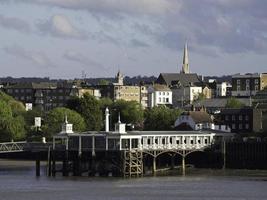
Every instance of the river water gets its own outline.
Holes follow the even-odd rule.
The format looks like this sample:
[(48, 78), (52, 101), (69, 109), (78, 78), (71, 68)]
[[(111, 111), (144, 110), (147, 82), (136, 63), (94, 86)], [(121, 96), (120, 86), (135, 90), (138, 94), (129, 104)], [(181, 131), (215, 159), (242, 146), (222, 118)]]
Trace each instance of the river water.
[(17, 161), (19, 162), (0, 160), (0, 200), (92, 200), (133, 200), (137, 199), (146, 200), (167, 200), (171, 199), (194, 200), (267, 200), (267, 171), (229, 170), (224, 171), (220, 170), (191, 170), (184, 176), (177, 174), (172, 176), (168, 175), (153, 177), (148, 177), (127, 179), (110, 177), (106, 178), (96, 177), (69, 177), (65, 178), (60, 176), (53, 178), (49, 178), (44, 175), (44, 168), (40, 178), (35, 178), (34, 162)]

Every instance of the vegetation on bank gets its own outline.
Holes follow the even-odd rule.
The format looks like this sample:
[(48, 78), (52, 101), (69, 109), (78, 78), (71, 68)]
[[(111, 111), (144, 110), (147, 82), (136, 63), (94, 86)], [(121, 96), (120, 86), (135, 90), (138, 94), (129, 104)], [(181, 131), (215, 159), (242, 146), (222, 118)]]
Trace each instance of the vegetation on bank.
[[(181, 111), (177, 109), (172, 109), (165, 106), (153, 107), (155, 108), (144, 110), (140, 104), (135, 101), (129, 101), (119, 100), (115, 102), (108, 98), (103, 98), (99, 100), (88, 94), (84, 94), (84, 96), (80, 98), (76, 97), (71, 99), (68, 103), (66, 107), (58, 107), (46, 112), (36, 107), (29, 111), (25, 111), (24, 105), (20, 102), (0, 91), (0, 142), (5, 142), (13, 140), (40, 140), (41, 137), (45, 137), (49, 139), (54, 135), (61, 131), (61, 126), (64, 121), (65, 116), (67, 116), (68, 122), (73, 124), (73, 128), (74, 132), (93, 131), (99, 131), (104, 130), (104, 116), (106, 107), (109, 107), (110, 117), (110, 129), (114, 131), (114, 126), (117, 121), (120, 114), (121, 121), (127, 125), (127, 129), (144, 130), (171, 130), (176, 119), (180, 115)], [(34, 126), (34, 117), (41, 117), (42, 121), (40, 129)]]

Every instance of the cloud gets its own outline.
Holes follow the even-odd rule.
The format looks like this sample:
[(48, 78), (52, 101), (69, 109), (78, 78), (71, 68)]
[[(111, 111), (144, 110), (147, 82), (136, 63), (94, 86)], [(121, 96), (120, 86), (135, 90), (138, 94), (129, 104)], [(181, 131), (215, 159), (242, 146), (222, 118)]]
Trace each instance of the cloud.
[(15, 45), (11, 46), (2, 48), (4, 52), (15, 57), (19, 57), (29, 61), (35, 64), (36, 64), (41, 67), (55, 67), (55, 66), (51, 61), (46, 55), (45, 53), (41, 52), (39, 52), (29, 51), (19, 46)]
[(149, 47), (151, 46), (145, 42), (142, 41), (138, 39), (132, 39), (130, 42), (130, 44), (134, 47), (142, 47), (140, 48)]
[(7, 17), (0, 14), (0, 26), (4, 27), (4, 28), (16, 30), (21, 32), (28, 33), (31, 31), (30, 25), (26, 22), (25, 21), (18, 18), (12, 17)]
[[(94, 12), (109, 15), (116, 15), (121, 13), (132, 14), (163, 14), (169, 12), (174, 11), (174, 6), (179, 7), (178, 1), (168, 0), (96, 0), (40, 0), (23, 0), (23, 2), (33, 3), (37, 4), (53, 6), (70, 9), (75, 10), (86, 10), (90, 12)], [(20, 2), (22, 0), (15, 0), (16, 2)]]
[(99, 70), (103, 70), (107, 71), (108, 69), (103, 66), (102, 64), (92, 60), (86, 56), (75, 51), (69, 50), (70, 51), (66, 51), (63, 56), (65, 59), (79, 63), (83, 65), (84, 66), (88, 67), (92, 67)]
[(267, 2), (260, 0), (248, 1), (250, 0), (236, 0), (238, 1), (222, 0), (217, 1), (209, 0), (202, 0), (200, 4), (193, 0), (183, 1), (181, 12), (169, 15), (161, 24), (161, 32), (157, 32), (155, 35), (156, 40), (160, 42), (164, 46), (173, 50), (182, 49), (184, 42), (187, 40), (195, 47), (194, 50), (201, 54), (203, 53), (207, 54), (209, 49), (212, 56), (214, 48), (219, 49), (219, 53), (228, 53), (226, 54), (253, 52), (259, 54), (263, 54), (267, 52), (267, 40), (266, 36), (267, 28), (267, 11)]
[(63, 15), (54, 15), (48, 20), (44, 22), (40, 22), (36, 25), (43, 34), (48, 34), (52, 36), (66, 38), (81, 39), (85, 39), (87, 38), (86, 34), (74, 27), (71, 23), (68, 18)]

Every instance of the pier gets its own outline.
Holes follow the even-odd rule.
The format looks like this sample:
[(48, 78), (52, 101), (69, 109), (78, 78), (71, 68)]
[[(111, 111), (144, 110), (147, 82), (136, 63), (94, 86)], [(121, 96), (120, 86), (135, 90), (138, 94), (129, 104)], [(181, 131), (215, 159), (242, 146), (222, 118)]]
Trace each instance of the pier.
[[(185, 174), (186, 164), (185, 158), (189, 155), (195, 152), (203, 152), (208, 149), (217, 141), (223, 141), (232, 138), (234, 134), (209, 131), (130, 131), (126, 132), (125, 125), (119, 119), (115, 126), (115, 131), (109, 131), (108, 115), (108, 110), (106, 110), (106, 127), (105, 131), (99, 132), (91, 131), (80, 133), (73, 133), (72, 128), (72, 124), (68, 123), (67, 118), (63, 124), (61, 133), (53, 137), (53, 143), (52, 148), (49, 152), (48, 169), (49, 175), (55, 176), (57, 172), (62, 172), (63, 176), (67, 176), (72, 172), (73, 175), (81, 175), (85, 173), (89, 175), (101, 174), (102, 173), (107, 174), (111, 173), (117, 175), (127, 177), (137, 176), (142, 176), (145, 168), (151, 168), (152, 172), (156, 174), (157, 168), (157, 160), (159, 156), (166, 155), (173, 157), (177, 155), (181, 157), (181, 169), (183, 174)], [(55, 168), (57, 162), (61, 162), (62, 169)], [(145, 158), (151, 160), (151, 162), (144, 162)], [(151, 163), (151, 166), (146, 166)]]

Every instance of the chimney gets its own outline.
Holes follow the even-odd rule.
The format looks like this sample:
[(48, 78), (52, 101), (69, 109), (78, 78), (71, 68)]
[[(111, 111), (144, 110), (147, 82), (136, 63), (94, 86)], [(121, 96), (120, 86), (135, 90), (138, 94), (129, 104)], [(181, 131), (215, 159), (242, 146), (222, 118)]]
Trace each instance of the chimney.
[(108, 132), (109, 132), (109, 114), (110, 116), (109, 111), (108, 106), (105, 111), (105, 131)]

